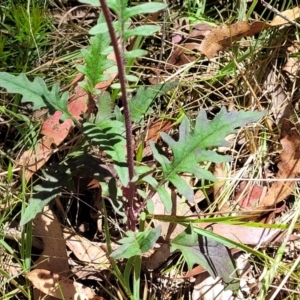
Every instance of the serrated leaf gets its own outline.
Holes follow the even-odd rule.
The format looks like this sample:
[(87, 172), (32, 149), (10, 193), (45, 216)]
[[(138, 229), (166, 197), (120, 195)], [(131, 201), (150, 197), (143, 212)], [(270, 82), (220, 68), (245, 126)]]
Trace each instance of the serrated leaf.
[(67, 108), (68, 93), (64, 93), (61, 97), (59, 94), (59, 86), (56, 84), (53, 85), (51, 91), (49, 91), (43, 79), (37, 76), (33, 81), (34, 82), (29, 81), (25, 74), (21, 74), (17, 76), (15, 76), (5, 72), (0, 72), (0, 86), (6, 89), (10, 93), (22, 94), (22, 103), (29, 102), (33, 103), (33, 110), (39, 109), (43, 107), (48, 107), (51, 113), (53, 113), (57, 110), (62, 112), (61, 120), (64, 120), (68, 118), (72, 118)]
[(116, 259), (127, 258), (133, 257), (133, 256), (142, 254), (153, 248), (154, 245), (161, 234), (161, 226), (151, 229), (147, 229), (142, 232), (134, 233), (131, 231), (126, 231), (126, 237), (123, 238), (118, 242), (122, 244), (119, 248), (112, 252), (110, 256)]
[(135, 28), (126, 30), (124, 33), (124, 38), (127, 39), (134, 36), (147, 36), (151, 35), (160, 30), (160, 27), (156, 25), (142, 25)]
[(124, 124), (118, 121), (104, 120), (99, 123), (95, 124), (86, 122), (88, 123), (83, 124), (83, 130), (84, 134), (90, 138), (94, 144), (98, 145), (101, 151), (105, 151), (109, 157), (113, 159), (114, 166), (117, 172), (121, 182), (123, 186), (127, 186), (129, 180), (128, 177), (128, 173), (126, 155), (126, 148), (125, 129)]
[(232, 278), (238, 278), (234, 262), (230, 252), (224, 245), (212, 239), (203, 236), (194, 232), (193, 228), (190, 224), (184, 231), (171, 241), (171, 252), (177, 250), (181, 251), (188, 265), (191, 270), (194, 264), (200, 265), (208, 271), (210, 275), (214, 278), (218, 276), (222, 279), (226, 286), (225, 289), (236, 290), (239, 288), (239, 281)]
[(178, 173), (190, 173), (199, 178), (203, 178), (208, 180), (215, 181), (215, 177), (208, 171), (201, 169), (198, 164), (203, 161), (220, 162), (229, 161), (230, 157), (221, 155), (206, 149), (212, 147), (225, 146), (229, 144), (226, 142), (225, 137), (234, 131), (237, 127), (243, 126), (248, 123), (256, 121), (263, 116), (266, 112), (255, 112), (235, 111), (227, 112), (225, 108), (222, 108), (218, 115), (212, 121), (208, 121), (205, 110), (200, 111), (197, 117), (194, 130), (191, 130), (188, 118), (184, 117), (179, 128), (179, 139), (177, 142), (165, 133), (160, 133), (163, 140), (169, 145), (173, 152), (173, 161), (171, 162), (157, 151), (153, 143), (150, 144), (154, 157), (161, 165), (163, 173), (162, 184), (168, 181), (172, 182), (185, 197), (190, 201), (194, 201), (194, 196), (191, 189), (186, 185), (184, 181), (178, 179)]
[(150, 3), (145, 3), (138, 5), (132, 7), (126, 8), (123, 14), (123, 18), (126, 20), (132, 17), (132, 16), (151, 13), (157, 12), (166, 8), (168, 6), (164, 3), (152, 2)]
[(0, 86), (6, 89), (8, 93), (15, 93), (23, 95), (23, 102), (33, 102), (34, 106), (34, 109), (38, 109), (45, 106), (42, 96), (43, 96), (43, 88), (41, 84), (44, 81), (40, 78), (36, 76), (33, 82), (29, 81), (25, 74), (21, 74), (17, 76), (15, 76), (5, 72), (0, 72)]
[(147, 87), (143, 86), (139, 87), (135, 96), (131, 99), (130, 98), (129, 105), (130, 111), (133, 122), (139, 123), (143, 116), (148, 114), (152, 112), (149, 109), (150, 105), (155, 98), (164, 93), (170, 90), (178, 85), (178, 83), (174, 82), (171, 83), (169, 83), (159, 84)]
[(93, 87), (99, 82), (107, 80), (107, 78), (111, 78), (107, 74), (103, 74), (105, 70), (106, 70), (114, 65), (114, 61), (106, 58), (107, 54), (103, 54), (109, 46), (110, 42), (110, 37), (108, 33), (104, 33), (102, 34), (91, 37), (91, 46), (87, 49), (82, 49), (81, 52), (85, 60), (86, 64), (85, 66), (78, 66), (79, 71), (85, 75), (87, 80), (89, 81), (89, 85)]
[[(60, 118), (62, 121), (69, 118), (69, 119), (73, 119), (72, 115), (69, 113), (67, 105), (68, 103), (69, 96), (68, 92), (63, 93), (60, 97), (59, 94), (59, 86), (56, 84), (54, 84), (50, 93), (49, 93), (47, 89), (45, 87), (44, 95), (43, 99), (51, 114), (54, 114), (56, 110), (57, 111), (61, 111), (62, 112), (62, 116)], [(24, 102), (23, 99), (22, 102)]]

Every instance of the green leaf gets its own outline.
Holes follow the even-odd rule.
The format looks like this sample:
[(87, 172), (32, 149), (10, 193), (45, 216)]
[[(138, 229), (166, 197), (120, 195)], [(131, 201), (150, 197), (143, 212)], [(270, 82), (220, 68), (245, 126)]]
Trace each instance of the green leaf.
[(172, 200), (170, 195), (164, 186), (159, 186), (156, 190), (159, 195), (161, 200), (165, 207), (167, 213), (170, 213), (172, 208)]
[(143, 25), (136, 27), (132, 29), (129, 29), (124, 32), (124, 38), (127, 39), (130, 37), (135, 36), (147, 36), (151, 35), (160, 30), (160, 27), (156, 25)]
[(141, 57), (147, 55), (148, 52), (145, 50), (140, 49), (137, 49), (129, 51), (124, 54), (125, 59), (131, 59)]
[(127, 231), (129, 232), (126, 232), (127, 237), (123, 238), (118, 242), (124, 245), (122, 245), (110, 254), (111, 257), (115, 259), (121, 259), (125, 258), (127, 259), (134, 256), (143, 254), (142, 253), (139, 244), (133, 232)]
[[(164, 205), (167, 212), (171, 212), (172, 204), (171, 197), (167, 190), (166, 190), (164, 186), (160, 186), (156, 180), (151, 174), (144, 176), (141, 175), (149, 172), (154, 169), (144, 166), (138, 166), (136, 167), (135, 168), (135, 173), (139, 175), (139, 179), (141, 177), (138, 182), (141, 180), (148, 183), (156, 190), (160, 197)], [(153, 151), (157, 151), (155, 147)]]
[(171, 241), (171, 252), (177, 250), (181, 251), (188, 265), (191, 270), (194, 264), (200, 265), (208, 271), (210, 275), (214, 278), (218, 276), (224, 281), (225, 289), (238, 290), (239, 286), (239, 281), (232, 278), (237, 278), (239, 277), (235, 269), (234, 261), (230, 252), (224, 245), (214, 240), (196, 233), (194, 232), (193, 228), (190, 224), (184, 231)]
[[(115, 178), (111, 178), (111, 179), (108, 184), (108, 187), (109, 197), (107, 198), (110, 202), (113, 208), (113, 211), (119, 215), (123, 217), (123, 222), (125, 223), (127, 220), (127, 218), (124, 207), (124, 203), (122, 197), (118, 197), (118, 190), (117, 183)], [(104, 184), (101, 184), (101, 186), (102, 188)], [(120, 193), (120, 188), (119, 191)]]
[[(108, 31), (108, 27), (106, 22), (103, 22), (96, 25), (89, 30), (89, 34), (94, 35), (102, 34), (106, 33), (107, 35)], [(122, 27), (121, 23), (118, 21), (114, 21), (112, 25), (117, 32), (121, 32), (120, 31)], [(131, 26), (132, 22), (130, 20), (122, 25), (124, 25), (124, 30), (126, 30)]]
[(147, 87), (143, 86), (139, 87), (136, 94), (133, 98), (129, 100), (129, 106), (132, 120), (136, 123), (139, 123), (143, 116), (148, 114), (151, 113), (151, 109), (150, 111), (149, 108), (153, 100), (160, 95), (172, 89), (178, 85), (178, 83), (174, 82), (170, 83), (159, 84)]
[(54, 113), (57, 109), (62, 112), (61, 120), (64, 120), (68, 118), (72, 118), (67, 108), (68, 96), (67, 92), (59, 96), (59, 86), (56, 84), (53, 85), (51, 91), (49, 91), (43, 79), (36, 77), (33, 82), (29, 81), (25, 74), (21, 74), (17, 76), (15, 76), (5, 72), (0, 72), (0, 86), (6, 89), (10, 93), (15, 93), (23, 95), (21, 102), (23, 103), (30, 102), (33, 104), (33, 110), (39, 109), (43, 107), (49, 107), (50, 113)]
[[(77, 66), (78, 70), (86, 76), (86, 80), (88, 80), (88, 86), (94, 88), (97, 83), (104, 81), (110, 78), (107, 74), (103, 74), (105, 70), (106, 70), (114, 65), (114, 61), (107, 58), (107, 53), (103, 54), (109, 46), (110, 42), (110, 37), (108, 33), (103, 33), (103, 34), (95, 36), (91, 38), (91, 46), (87, 49), (82, 49), (81, 52), (85, 60), (86, 64), (85, 66)], [(91, 89), (90, 92), (94, 92)]]
[(233, 129), (243, 126), (248, 123), (256, 121), (263, 116), (266, 112), (255, 112), (235, 111), (227, 112), (225, 108), (222, 108), (218, 115), (212, 121), (208, 121), (205, 110), (201, 110), (197, 116), (194, 130), (191, 130), (188, 118), (184, 117), (179, 128), (179, 139), (177, 142), (165, 133), (160, 133), (163, 140), (169, 145), (173, 152), (173, 158), (172, 163), (155, 149), (153, 142), (149, 144), (156, 160), (161, 164), (163, 175), (160, 185), (168, 181), (172, 182), (185, 197), (190, 201), (194, 200), (193, 190), (183, 180), (179, 179), (178, 173), (189, 173), (193, 174), (198, 178), (203, 178), (214, 182), (217, 179), (208, 171), (204, 170), (199, 167), (198, 163), (206, 161), (219, 162), (230, 161), (231, 157), (217, 154), (217, 153), (206, 149), (212, 147), (227, 146), (228, 142), (224, 138), (235, 130)]
[[(108, 0), (106, 1), (109, 8), (113, 10), (118, 14), (121, 14), (122, 13), (122, 9), (124, 9), (127, 5), (127, 0)], [(125, 19), (123, 18), (122, 18), (123, 20)]]
[(126, 232), (126, 237), (123, 238), (118, 242), (122, 244), (119, 248), (112, 252), (110, 256), (115, 259), (128, 258), (144, 253), (153, 248), (156, 242), (161, 234), (161, 225), (156, 228), (151, 229), (147, 229), (142, 232), (134, 233), (131, 231)]
[(107, 155), (113, 160), (114, 167), (116, 170), (121, 182), (123, 186), (127, 186), (129, 180), (128, 177), (128, 173), (126, 155), (127, 157), (126, 148), (125, 129), (124, 124), (118, 121), (108, 120), (103, 120), (99, 123), (95, 124), (87, 122), (83, 124), (83, 132), (86, 136), (92, 140), (92, 143), (98, 145), (101, 151), (106, 151)]
[(95, 123), (99, 123), (100, 121), (109, 119), (112, 117), (113, 105), (110, 95), (108, 92), (101, 92), (99, 96), (98, 94), (96, 98), (97, 98), (96, 105), (98, 109), (97, 114), (95, 119)]
[(98, 24), (94, 26), (89, 30), (89, 34), (92, 35), (96, 35), (106, 33), (108, 32), (108, 28), (107, 23), (101, 23), (99, 24)]
[(100, 6), (100, 4), (99, 0), (79, 0), (79, 2), (87, 4), (94, 6)]
[(161, 234), (161, 226), (158, 226), (150, 230), (146, 230), (142, 232), (138, 233), (138, 235), (137, 239), (139, 243), (141, 252), (144, 253), (153, 248), (156, 242), (160, 236)]
[(123, 18), (126, 20), (132, 17), (132, 16), (151, 13), (157, 12), (166, 8), (167, 6), (165, 3), (153, 2), (149, 3), (146, 3), (142, 4), (127, 8), (125, 8), (125, 10), (123, 14)]
[(33, 102), (34, 106), (34, 109), (38, 109), (46, 105), (43, 100), (43, 94), (44, 90), (42, 86), (45, 82), (39, 77), (35, 77), (34, 81), (32, 82), (29, 81), (25, 74), (21, 74), (17, 76), (15, 76), (5, 72), (0, 72), (0, 86), (6, 89), (8, 93), (14, 93), (21, 94), (23, 97), (22, 102)]
[(126, 75), (126, 80), (130, 82), (138, 82), (139, 80), (139, 78), (133, 75)]

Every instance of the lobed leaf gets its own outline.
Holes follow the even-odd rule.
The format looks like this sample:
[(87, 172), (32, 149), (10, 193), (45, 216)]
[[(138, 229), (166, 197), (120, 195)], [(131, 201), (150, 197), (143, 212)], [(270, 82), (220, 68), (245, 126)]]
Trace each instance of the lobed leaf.
[(185, 197), (190, 201), (194, 201), (194, 196), (192, 188), (187, 185), (183, 180), (179, 179), (178, 173), (189, 173), (193, 174), (198, 178), (203, 178), (212, 181), (217, 181), (212, 173), (201, 168), (198, 163), (206, 161), (217, 162), (222, 162), (231, 160), (230, 156), (224, 155), (220, 155), (206, 148), (229, 145), (224, 138), (231, 133), (237, 128), (243, 126), (249, 122), (253, 122), (261, 118), (266, 112), (255, 112), (235, 111), (227, 112), (225, 108), (222, 108), (218, 115), (211, 121), (208, 120), (205, 110), (200, 111), (197, 117), (194, 130), (191, 130), (188, 118), (184, 117), (179, 128), (179, 139), (177, 142), (165, 133), (160, 133), (163, 140), (169, 145), (173, 152), (173, 161), (171, 162), (164, 156), (157, 151), (153, 142), (150, 142), (150, 146), (153, 152), (154, 157), (161, 165), (163, 173), (163, 177), (160, 186), (168, 181), (172, 182)]
[[(91, 44), (89, 48), (81, 50), (81, 52), (85, 60), (86, 66), (78, 66), (77, 69), (86, 76), (86, 80), (90, 83), (88, 85), (93, 89), (97, 83), (107, 80), (110, 76), (102, 73), (106, 70), (114, 65), (114, 60), (107, 59), (107, 55), (106, 51), (109, 46), (110, 42), (110, 37), (108, 33), (104, 33), (91, 37)], [(93, 92), (93, 90), (90, 91)]]
[(20, 75), (16, 76), (10, 74), (5, 72), (0, 72), (0, 86), (6, 89), (8, 93), (15, 93), (23, 95), (22, 102), (33, 102), (34, 106), (34, 109), (38, 109), (44, 106), (43, 96), (44, 90), (42, 86), (44, 82), (40, 77), (36, 77), (33, 82), (29, 81), (25, 74), (21, 73)]
[(128, 236), (123, 238), (118, 242), (122, 244), (119, 248), (112, 252), (110, 256), (116, 259), (129, 258), (138, 255), (142, 254), (153, 248), (156, 242), (161, 234), (161, 226), (151, 229), (147, 229), (141, 232), (135, 233), (131, 231), (127, 231), (125, 236)]
[(206, 237), (196, 233), (190, 224), (184, 231), (171, 241), (171, 252), (177, 250), (181, 251), (188, 265), (188, 268), (191, 270), (194, 264), (200, 265), (209, 272), (209, 273), (214, 279), (218, 276), (222, 279), (227, 288), (224, 289), (237, 290), (239, 287), (238, 274), (235, 267), (234, 261), (230, 252), (223, 244), (206, 236)]
[(51, 91), (49, 91), (43, 79), (37, 76), (32, 82), (27, 78), (25, 74), (21, 73), (20, 75), (16, 76), (10, 74), (5, 72), (0, 72), (0, 86), (6, 89), (10, 93), (22, 94), (22, 103), (31, 102), (33, 105), (33, 110), (39, 109), (43, 107), (48, 107), (51, 113), (53, 113), (57, 110), (62, 112), (61, 120), (64, 120), (68, 118), (73, 119), (67, 108), (68, 96), (67, 92), (59, 96), (59, 86), (56, 84), (53, 85)]
[(127, 186), (129, 180), (128, 177), (128, 173), (126, 155), (126, 147), (125, 131), (124, 124), (118, 121), (108, 120), (103, 120), (96, 124), (86, 122), (88, 123), (83, 124), (83, 133), (92, 140), (92, 143), (98, 145), (101, 151), (106, 151), (107, 155), (113, 160), (114, 166), (118, 175), (123, 186)]

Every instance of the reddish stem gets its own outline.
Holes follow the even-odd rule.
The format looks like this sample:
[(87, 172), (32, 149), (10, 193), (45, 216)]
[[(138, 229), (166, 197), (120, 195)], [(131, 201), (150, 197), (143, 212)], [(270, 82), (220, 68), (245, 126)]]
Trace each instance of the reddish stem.
[(117, 39), (113, 25), (111, 14), (105, 0), (99, 0), (108, 28), (111, 39), (111, 41), (115, 54), (121, 88), (122, 100), (123, 105), (125, 122), (126, 138), (127, 142), (126, 146), (127, 150), (127, 159), (129, 179), (129, 183), (127, 201), (127, 217), (128, 219), (127, 224), (129, 230), (135, 231), (135, 222), (137, 218), (137, 214), (135, 210), (134, 196), (135, 192), (136, 184), (132, 181), (134, 174), (134, 165), (132, 129), (132, 125), (129, 107), (126, 89), (126, 83), (124, 61), (124, 57), (119, 48)]

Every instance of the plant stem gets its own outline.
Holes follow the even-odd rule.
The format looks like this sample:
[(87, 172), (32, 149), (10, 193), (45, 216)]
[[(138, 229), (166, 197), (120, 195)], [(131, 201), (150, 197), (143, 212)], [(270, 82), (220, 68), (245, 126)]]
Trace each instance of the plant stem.
[(135, 209), (134, 201), (135, 187), (135, 182), (132, 181), (134, 174), (134, 166), (132, 136), (132, 125), (127, 95), (126, 88), (126, 83), (124, 61), (124, 53), (121, 53), (118, 46), (118, 43), (113, 26), (110, 12), (105, 0), (99, 0), (102, 11), (106, 20), (112, 44), (115, 54), (121, 88), (122, 97), (122, 101), (124, 112), (126, 134), (126, 138), (127, 142), (126, 146), (127, 150), (127, 159), (129, 179), (129, 186), (127, 200), (128, 200), (126, 213), (128, 218), (127, 225), (129, 230), (135, 231), (135, 223), (137, 216)]

